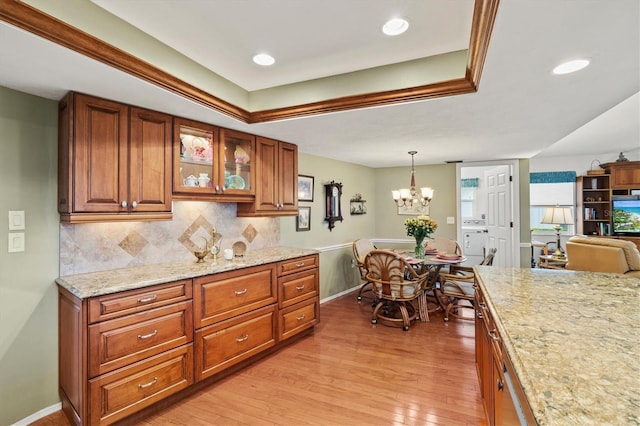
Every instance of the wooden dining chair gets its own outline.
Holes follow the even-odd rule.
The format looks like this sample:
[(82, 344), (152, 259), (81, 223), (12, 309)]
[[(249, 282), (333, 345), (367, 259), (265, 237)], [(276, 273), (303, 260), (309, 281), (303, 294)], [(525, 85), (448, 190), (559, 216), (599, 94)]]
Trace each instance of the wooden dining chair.
[[(445, 310), (444, 321), (448, 321), (450, 315), (460, 319), (465, 319), (469, 320), (474, 319), (474, 315), (468, 316), (463, 315), (461, 310), (468, 309), (474, 309), (473, 303), (475, 296), (475, 275), (472, 266), (453, 265), (448, 273), (440, 273), (439, 277), (440, 281), (440, 286), (438, 291), (441, 296), (441, 300), (446, 300), (446, 306)], [(480, 265), (492, 265), (497, 249), (491, 247)]]
[(363, 294), (371, 293), (372, 298), (375, 303), (375, 297), (373, 294), (373, 284), (366, 280), (367, 270), (365, 267), (364, 260), (367, 254), (372, 250), (376, 249), (375, 245), (368, 239), (358, 239), (353, 242), (352, 247), (354, 258), (360, 274), (361, 280), (365, 281), (360, 287), (357, 298), (358, 302), (361, 302), (363, 298)]
[(412, 322), (420, 317), (413, 303), (419, 303), (417, 299), (422, 295), (425, 283), (428, 277), (428, 273), (419, 274), (405, 259), (401, 254), (387, 250), (371, 250), (365, 258), (365, 267), (367, 271), (366, 280), (372, 283), (374, 292), (378, 300), (372, 314), (371, 324), (381, 323), (390, 326), (402, 327), (404, 331), (408, 331)]
[(435, 238), (430, 238), (425, 240), (425, 249), (435, 249), (441, 252), (449, 254), (458, 254), (463, 256), (462, 248), (458, 242), (448, 238), (439, 237)]

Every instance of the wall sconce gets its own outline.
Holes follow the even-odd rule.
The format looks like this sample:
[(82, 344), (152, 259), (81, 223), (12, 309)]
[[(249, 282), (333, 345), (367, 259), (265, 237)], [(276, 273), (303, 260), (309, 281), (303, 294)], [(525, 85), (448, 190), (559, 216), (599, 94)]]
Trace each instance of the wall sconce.
[(424, 187), (420, 188), (420, 193), (418, 194), (415, 187), (415, 179), (414, 156), (418, 151), (409, 151), (412, 163), (411, 170), (410, 188), (404, 188), (392, 191), (392, 197), (397, 206), (411, 208), (419, 206), (426, 207), (432, 199), (435, 191), (429, 187)]

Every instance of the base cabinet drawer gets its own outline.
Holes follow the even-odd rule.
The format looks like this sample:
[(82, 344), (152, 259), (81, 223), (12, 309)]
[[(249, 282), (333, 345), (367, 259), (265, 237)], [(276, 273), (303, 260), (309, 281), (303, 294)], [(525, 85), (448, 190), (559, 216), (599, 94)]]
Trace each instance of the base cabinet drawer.
[(277, 302), (275, 265), (271, 264), (242, 270), (196, 278), (194, 282), (194, 300), (195, 328), (204, 327)]
[(193, 346), (189, 344), (143, 361), (103, 375), (89, 382), (90, 425), (107, 425), (119, 420), (189, 386), (193, 383)]
[(233, 365), (275, 345), (276, 306), (272, 305), (199, 330), (195, 331), (196, 351), (196, 380), (200, 380), (215, 374)]
[(319, 276), (319, 271), (316, 269), (286, 276), (278, 279), (280, 295), (279, 296), (279, 306), (282, 308), (293, 305), (308, 299), (318, 296)]
[(127, 316), (95, 324), (89, 326), (89, 350), (92, 355), (89, 359), (89, 378), (94, 377), (136, 361), (191, 342), (193, 337), (192, 314), (192, 304), (188, 301)]
[(278, 267), (278, 275), (282, 276), (307, 270), (317, 268), (319, 267), (319, 259), (318, 255), (314, 255), (310, 256), (302, 257), (285, 261), (279, 262)]
[(88, 309), (89, 323), (94, 323), (98, 321), (102, 321), (151, 309), (186, 300), (191, 299), (192, 295), (192, 284), (191, 280), (182, 280), (180, 281), (159, 285), (144, 289), (136, 290), (93, 298), (88, 301)]
[(279, 323), (279, 340), (283, 340), (291, 337), (307, 329), (312, 328), (315, 324), (319, 322), (319, 302), (317, 297), (280, 310)]

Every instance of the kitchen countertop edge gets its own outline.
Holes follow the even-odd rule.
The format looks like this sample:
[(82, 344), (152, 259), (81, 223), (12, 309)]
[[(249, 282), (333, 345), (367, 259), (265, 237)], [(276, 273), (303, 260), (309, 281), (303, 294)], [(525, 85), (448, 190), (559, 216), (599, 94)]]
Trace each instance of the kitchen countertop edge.
[(248, 251), (241, 257), (236, 257), (231, 261), (226, 261), (220, 256), (215, 262), (209, 257), (202, 263), (197, 263), (193, 260), (177, 261), (86, 273), (73, 275), (61, 276), (55, 280), (58, 285), (80, 299), (85, 299), (119, 292), (144, 288), (149, 286), (225, 272), (318, 254), (319, 250), (288, 247), (273, 247)]

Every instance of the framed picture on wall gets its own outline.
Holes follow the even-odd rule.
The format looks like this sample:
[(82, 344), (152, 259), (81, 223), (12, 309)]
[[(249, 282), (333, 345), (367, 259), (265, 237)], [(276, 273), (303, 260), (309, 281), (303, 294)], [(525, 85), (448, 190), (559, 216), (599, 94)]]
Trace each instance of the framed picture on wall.
[(300, 232), (301, 231), (310, 231), (310, 219), (311, 207), (298, 207), (298, 215), (296, 221), (296, 231)]
[(314, 189), (314, 177), (305, 175), (298, 175), (298, 201), (313, 201)]

